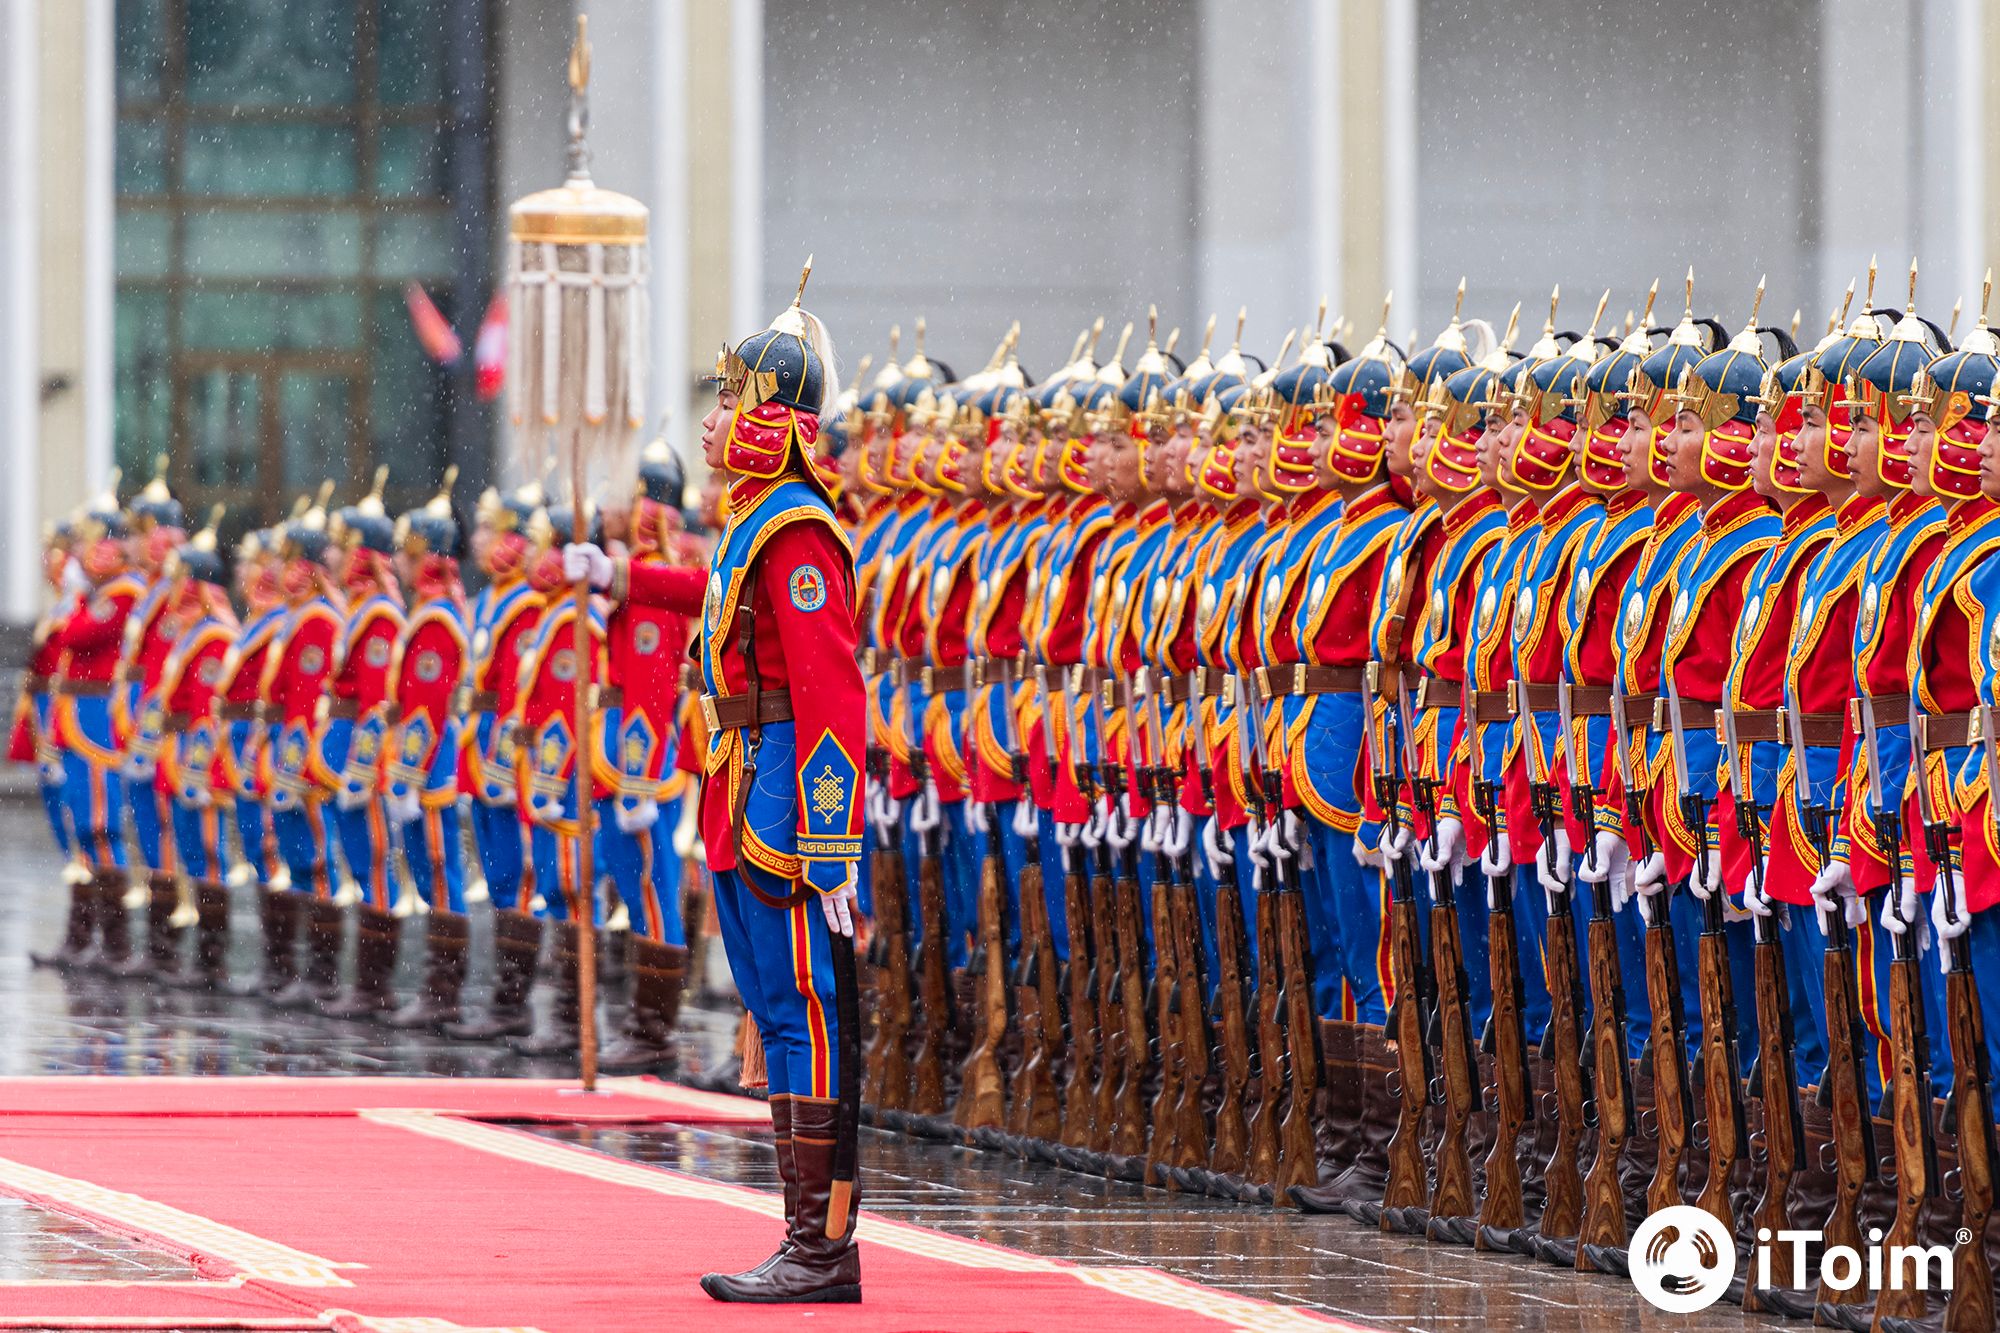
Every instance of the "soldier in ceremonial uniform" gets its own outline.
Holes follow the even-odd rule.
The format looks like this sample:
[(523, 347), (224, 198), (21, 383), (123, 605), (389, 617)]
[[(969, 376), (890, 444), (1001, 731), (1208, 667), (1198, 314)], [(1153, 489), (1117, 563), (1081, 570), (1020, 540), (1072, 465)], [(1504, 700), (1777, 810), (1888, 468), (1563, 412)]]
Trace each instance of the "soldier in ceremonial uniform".
[[(606, 777), (617, 788), (610, 821), (599, 824), (600, 847), (631, 922), (626, 941), (632, 993), (619, 1039), (599, 1056), (606, 1072), (641, 1072), (672, 1061), (673, 1036), (688, 968), (688, 951), (680, 899), (680, 863), (672, 846), (688, 776), (673, 767), (680, 740), (682, 673), (692, 621), (681, 613), (629, 604), (612, 609), (607, 619), (608, 687), (602, 699), (601, 744)], [(692, 567), (679, 539), (684, 477), (680, 462), (661, 439), (648, 446), (642, 458), (631, 514), (629, 558), (639, 566)]]
[[(287, 612), (277, 545), (277, 529), (247, 532), (237, 545), (234, 586), (248, 614), (224, 658), (216, 693), (216, 713), (219, 726), (212, 790), (231, 809), (240, 851), (227, 874), (229, 884), (256, 883), (265, 949), (280, 943), (289, 967), (292, 938), (276, 931), (276, 918), (288, 905), (277, 901), (289, 886), (289, 874), (279, 853), (268, 806), (269, 791), (265, 752), (267, 733), (260, 690), (268, 660), (282, 637)], [(262, 983), (254, 979), (232, 984), (232, 989), (247, 994)]]
[(444, 1027), (457, 1021), (468, 943), (459, 797), (462, 739), (459, 694), (469, 668), (467, 613), (458, 564), (459, 529), (449, 500), (457, 469), (448, 467), (439, 493), (423, 506), (400, 517), (396, 525), (397, 566), (402, 585), (410, 591), (412, 610), (395, 649), (389, 676), (391, 726), (386, 744), (387, 807), (405, 854), (404, 860), (427, 916), (425, 936), (428, 967), (420, 994), (386, 1019), (393, 1027)]
[(130, 504), (127, 544), (131, 566), (147, 588), (125, 626), (118, 687), (113, 696), (113, 714), (124, 753), (124, 788), (130, 814), (134, 848), (146, 871), (147, 948), (143, 953), (133, 953), (111, 970), (121, 975), (142, 976), (174, 970), (178, 955), (179, 928), (173, 923), (178, 904), (171, 802), (156, 784), (158, 759), (166, 742), (160, 677), (182, 629), (171, 602), (164, 563), (185, 540), (183, 509), (164, 481), (166, 459), (162, 455), (154, 477)]
[(852, 556), (825, 493), (816, 452), (820, 410), (837, 397), (829, 340), (818, 320), (795, 305), (726, 356), (717, 406), (704, 421), (704, 452), (711, 465), (730, 474), (729, 518), (708, 573), (612, 560), (592, 545), (570, 551), (571, 568), (608, 590), (614, 604), (655, 605), (702, 616), (703, 713), (710, 729), (700, 820), (726, 952), (766, 1053), (773, 1115), (790, 1224), (786, 1242), (769, 1262), (736, 1275), (708, 1274), (702, 1285), (718, 1301), (859, 1302), (861, 1273), (852, 1230), (857, 1199), (854, 1159), (859, 1073), (851, 904), (862, 839), (863, 701), (857, 661)]
[(63, 945), (50, 961), (68, 965), (117, 965), (130, 955), (124, 908), (126, 852), (122, 827), (125, 807), (123, 762), (112, 699), (126, 623), (146, 588), (131, 572), (126, 546), (127, 524), (113, 489), (92, 503), (77, 523), (78, 561), (86, 585), (79, 589), (79, 601), (54, 636), (60, 647), (50, 726), (62, 753), (65, 773), (64, 789), (72, 829), (91, 867), (91, 881), (72, 886), (70, 909)]
[(207, 527), (170, 555), (162, 572), (179, 636), (162, 669), (159, 695), (165, 710), (163, 725), (166, 740), (159, 758), (157, 787), (169, 798), (179, 874), (191, 892), (182, 902), (182, 914), (194, 916), (195, 942), (190, 967), (165, 979), (203, 988), (217, 988), (224, 978), (229, 930), (225, 810), (229, 792), (215, 789), (216, 761), (224, 747), (223, 724), (215, 708), (239, 627), (227, 593), (231, 572), (216, 551), (214, 526), (220, 506)]
[(513, 723), (522, 648), (531, 640), (543, 607), (543, 595), (531, 586), (525, 573), (533, 551), (527, 530), (543, 499), (540, 483), (529, 483), (504, 497), (491, 489), (480, 499), (472, 548), (488, 583), (473, 603), (466, 743), (459, 789), (469, 795), (473, 838), (481, 869), (481, 884), (467, 890), (468, 900), (483, 892), (494, 908), (494, 986), (486, 1014), (446, 1026), (448, 1036), (467, 1041), (526, 1035), (532, 1026), (527, 1004), (542, 930), (528, 906), (534, 891), (526, 849), (528, 833), (517, 782), (520, 740)]
[(30, 656), (25, 666), (7, 753), (10, 762), (35, 765), (38, 788), (57, 849), (63, 860), (63, 882), (71, 891), (89, 879), (88, 865), (74, 836), (64, 795), (64, 768), (51, 725), (54, 697), (51, 691), (60, 663), (59, 629), (78, 601), (78, 574), (70, 549), (74, 541), (72, 525), (67, 522), (47, 528), (43, 540), (43, 574), (54, 601), (32, 630)]
[[(284, 626), (269, 654), (260, 690), (269, 733), (263, 760), (274, 835), (288, 871), (290, 891), (273, 893), (265, 919), (265, 994), (281, 1007), (307, 1007), (330, 1001), (338, 990), (338, 960), (343, 931), (341, 910), (334, 900), (333, 830), (325, 809), (328, 795), (315, 773), (316, 727), (323, 693), (333, 672), (345, 607), (328, 561), (330, 546), (324, 503), (332, 487), (326, 486), (318, 502), (285, 526), (279, 549), (287, 610)], [(304, 968), (295, 965), (294, 943), (303, 925), (307, 939)]]
[(353, 984), (326, 1008), (333, 1017), (364, 1017), (395, 1006), (389, 982), (395, 961), (398, 931), (394, 914), (401, 889), (385, 792), (393, 659), (406, 623), (400, 588), (394, 575), (395, 531), (380, 498), (388, 469), (380, 468), (370, 494), (329, 519), (329, 561), (345, 592), (346, 616), (336, 648), (322, 719), (316, 730), (312, 752), (314, 773), (335, 808), (334, 823), (352, 891), (359, 930)]

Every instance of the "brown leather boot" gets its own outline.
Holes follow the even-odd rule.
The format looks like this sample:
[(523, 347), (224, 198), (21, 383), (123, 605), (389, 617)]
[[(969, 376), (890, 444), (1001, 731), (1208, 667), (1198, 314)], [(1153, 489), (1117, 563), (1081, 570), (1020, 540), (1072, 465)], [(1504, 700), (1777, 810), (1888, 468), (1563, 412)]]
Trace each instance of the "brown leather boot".
[(455, 1040), (475, 1041), (527, 1035), (533, 1026), (527, 1000), (539, 951), (541, 923), (533, 917), (517, 911), (503, 910), (494, 912), (495, 982), (485, 1016), (447, 1025), (444, 1034)]
[(1380, 1203), (1387, 1182), (1388, 1146), (1396, 1128), (1399, 1102), (1389, 1089), (1388, 1076), (1395, 1063), (1380, 1028), (1357, 1024), (1357, 1061), (1360, 1112), (1354, 1129), (1354, 1154), (1348, 1165), (1332, 1181), (1317, 1187), (1295, 1187), (1289, 1192), (1293, 1201), (1304, 1213), (1342, 1213), (1350, 1200)]
[(405, 1029), (441, 1028), (457, 1022), (460, 1016), (459, 1000), (465, 974), (468, 942), (468, 920), (462, 915), (438, 909), (430, 915), (425, 938), (428, 962), (424, 981), (417, 995), (385, 1020), (389, 1026)]
[(573, 1053), (577, 1050), (580, 1013), (579, 974), (578, 969), (579, 947), (578, 926), (573, 920), (552, 923), (555, 934), (553, 997), (548, 1022), (525, 1036), (507, 1043), (516, 1051), (528, 1055), (548, 1056)]
[(187, 964), (167, 978), (169, 984), (186, 989), (214, 990), (222, 987), (226, 974), (226, 957), (229, 938), (229, 893), (220, 883), (199, 882), (193, 887), (197, 920), (194, 931), (194, 946)]
[(106, 969), (116, 976), (130, 978), (171, 975), (178, 971), (181, 929), (171, 922), (178, 907), (178, 888), (173, 875), (154, 873), (148, 876), (147, 929), (145, 950), (129, 952), (124, 959)]
[(796, 1212), (786, 1241), (768, 1264), (739, 1275), (707, 1274), (700, 1280), (704, 1290), (717, 1301), (748, 1303), (859, 1303), (861, 1299), (859, 1255), (854, 1243), (854, 1225), (859, 1202), (858, 1184), (836, 1205), (833, 1175), (840, 1107), (835, 1103), (793, 1098), (791, 1139), (798, 1180)]
[(632, 996), (617, 1040), (600, 1053), (598, 1068), (606, 1073), (643, 1073), (677, 1064), (673, 1033), (677, 1020), (686, 973), (687, 949), (641, 937), (627, 936), (628, 967), (633, 979)]
[(126, 872), (116, 868), (96, 874), (92, 888), (96, 898), (96, 917), (100, 932), (100, 941), (95, 952), (87, 955), (81, 965), (85, 967), (116, 972), (131, 955), (130, 926), (124, 896), (130, 884)]
[(761, 1263), (744, 1272), (727, 1276), (726, 1280), (733, 1282), (751, 1279), (761, 1275), (786, 1257), (792, 1246), (792, 1231), (796, 1224), (799, 1202), (799, 1179), (792, 1135), (792, 1097), (788, 1094), (778, 1094), (769, 1099), (773, 1128), (773, 1139), (781, 1181), (786, 1223), (786, 1231), (774, 1253)]
[(358, 931), (353, 983), (323, 1009), (328, 1016), (338, 1018), (362, 1018), (372, 1016), (394, 1008), (395, 1000), (390, 984), (395, 962), (398, 942), (398, 919), (387, 911), (364, 905), (356, 907)]
[(98, 899), (94, 885), (94, 877), (68, 884), (68, 910), (62, 943), (53, 951), (31, 953), (31, 961), (38, 966), (65, 968), (82, 965), (91, 951), (98, 912)]
[(1353, 1021), (1320, 1019), (1324, 1088), (1326, 1118), (1316, 1128), (1319, 1182), (1323, 1184), (1335, 1179), (1352, 1163), (1359, 1147), (1359, 1131), (1362, 1108), (1362, 1080), (1358, 1062), (1359, 1028)]
[(250, 994), (261, 993), (276, 1003), (299, 982), (296, 961), (296, 947), (299, 923), (304, 914), (305, 899), (289, 891), (261, 890), (259, 907), (263, 949), (262, 979), (255, 987), (246, 986), (237, 993)]

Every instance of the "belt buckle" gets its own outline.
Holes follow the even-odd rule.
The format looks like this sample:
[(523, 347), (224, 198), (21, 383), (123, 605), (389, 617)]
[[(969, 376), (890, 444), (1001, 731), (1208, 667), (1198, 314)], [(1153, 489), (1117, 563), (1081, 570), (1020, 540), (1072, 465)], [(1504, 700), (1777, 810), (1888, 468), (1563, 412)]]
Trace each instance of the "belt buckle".
[(1862, 730), (1862, 717), (1861, 698), (1855, 697), (1848, 700), (1848, 719), (1851, 729), (1858, 735)]
[(715, 697), (711, 694), (705, 693), (699, 696), (699, 706), (705, 726), (711, 733), (720, 730), (720, 726)]
[(1269, 668), (1260, 666), (1254, 669), (1253, 673), (1259, 691), (1267, 698), (1271, 696)]
[(1293, 694), (1297, 696), (1304, 696), (1307, 691), (1306, 687), (1307, 671), (1305, 664), (1302, 662), (1293, 664)]
[(1652, 728), (1655, 733), (1663, 733), (1668, 730), (1669, 724), (1666, 717), (1666, 710), (1669, 700), (1663, 695), (1653, 699), (1653, 709)]
[(1522, 699), (1523, 687), (1521, 682), (1518, 678), (1507, 683), (1506, 696), (1507, 715), (1510, 720), (1518, 718), (1523, 713)]

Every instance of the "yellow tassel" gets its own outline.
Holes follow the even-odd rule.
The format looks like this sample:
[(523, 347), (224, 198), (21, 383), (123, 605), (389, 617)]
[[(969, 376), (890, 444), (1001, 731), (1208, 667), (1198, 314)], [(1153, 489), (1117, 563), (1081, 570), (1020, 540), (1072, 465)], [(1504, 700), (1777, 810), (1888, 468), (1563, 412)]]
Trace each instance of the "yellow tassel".
[(763, 1044), (754, 1019), (747, 1012), (741, 1020), (738, 1037), (738, 1052), (740, 1059), (739, 1085), (746, 1090), (768, 1087), (768, 1074)]

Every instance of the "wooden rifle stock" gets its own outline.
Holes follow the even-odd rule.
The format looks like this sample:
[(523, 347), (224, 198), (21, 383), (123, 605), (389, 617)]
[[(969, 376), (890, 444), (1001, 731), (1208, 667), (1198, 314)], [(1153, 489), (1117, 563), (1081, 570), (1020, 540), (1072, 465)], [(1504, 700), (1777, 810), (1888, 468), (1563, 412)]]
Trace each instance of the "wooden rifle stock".
[(1210, 1159), (1210, 1135), (1204, 1111), (1204, 1097), (1215, 1062), (1214, 1033), (1208, 1016), (1206, 963), (1203, 957), (1197, 895), (1190, 866), (1183, 864), (1171, 905), (1172, 928), (1175, 941), (1176, 984), (1172, 1012), (1175, 1035), (1181, 1046), (1181, 1085), (1173, 1116), (1173, 1153), (1169, 1165), (1184, 1168), (1198, 1167)]
[(1303, 893), (1297, 878), (1296, 853), (1285, 861), (1286, 871), (1277, 898), (1276, 914), (1284, 977), (1283, 1014), (1288, 1049), (1289, 1101), (1279, 1131), (1279, 1169), (1274, 1194), (1278, 1200), (1289, 1200), (1289, 1189), (1315, 1185), (1318, 1180), (1318, 1159), (1313, 1123), (1313, 1101), (1321, 1085), (1322, 1070), (1317, 1013), (1315, 1009)]
[(1172, 904), (1176, 889), (1174, 869), (1165, 853), (1156, 853), (1151, 915), (1154, 949), (1153, 1007), (1160, 1081), (1153, 1103), (1144, 1180), (1155, 1181), (1155, 1168), (1174, 1156), (1175, 1114), (1184, 1085), (1185, 1045), (1177, 1040), (1175, 1010), (1178, 977), (1177, 942), (1172, 924)]
[(1004, 857), (996, 807), (987, 807), (987, 852), (982, 862), (977, 917), (979, 944), (977, 964), (977, 1030), (974, 1043), (960, 1068), (961, 1085), (954, 1115), (955, 1125), (968, 1130), (1001, 1128), (1005, 1120), (1006, 1083), (998, 1058), (999, 1044), (1009, 1024), (1008, 980), (1005, 961)]
[(1437, 1008), (1442, 1038), (1443, 1127), (1437, 1150), (1436, 1178), (1428, 1209), (1433, 1218), (1469, 1218), (1474, 1212), (1472, 1172), (1468, 1143), (1469, 1122), (1479, 1100), (1481, 1087), (1469, 1010), (1469, 984), (1464, 965), (1451, 872), (1437, 872), (1437, 899), (1431, 911), (1432, 953), (1437, 989)]
[(1216, 1001), (1220, 1022), (1220, 1093), (1214, 1119), (1213, 1144), (1210, 1166), (1219, 1175), (1241, 1175), (1247, 1171), (1249, 1140), (1245, 1103), (1253, 1069), (1252, 1035), (1247, 994), (1248, 956), (1240, 895), (1233, 873), (1219, 880), (1216, 899), (1216, 933), (1219, 971)]
[(1249, 1111), (1247, 1177), (1257, 1184), (1274, 1183), (1278, 1172), (1278, 1107), (1285, 1079), (1284, 1033), (1280, 1020), (1281, 985), (1275, 895), (1268, 890), (1258, 892), (1255, 909), (1256, 931), (1258, 1096)]
[(1415, 893), (1406, 860), (1397, 860), (1393, 873), (1390, 911), (1391, 959), (1396, 989), (1387, 1031), (1395, 1046), (1400, 1088), (1397, 1124), (1387, 1149), (1388, 1171), (1382, 1203), (1385, 1228), (1389, 1210), (1423, 1206), (1426, 1201), (1426, 1168), (1421, 1143), (1423, 1117), (1430, 1100), (1431, 1054), (1426, 1036), (1422, 993), (1425, 971), (1416, 913)]
[(1690, 1140), (1693, 1111), (1685, 1044), (1686, 1028), (1676, 944), (1670, 920), (1671, 888), (1653, 897), (1653, 914), (1644, 935), (1646, 982), (1652, 1024), (1649, 1039), (1654, 1080), (1654, 1108), (1657, 1154), (1654, 1174), (1646, 1190), (1648, 1212), (1684, 1202), (1680, 1179)]
[(1023, 1060), (1015, 1078), (1007, 1128), (1019, 1137), (1054, 1141), (1060, 1133), (1060, 1107), (1053, 1073), (1062, 1038), (1058, 975), (1037, 840), (1027, 841), (1020, 885), (1021, 944), (1019, 961), (1014, 980), (1016, 1019), (1023, 1051)]
[[(1487, 884), (1493, 905), (1489, 913), (1488, 959), (1492, 986), (1492, 1025), (1494, 1053), (1495, 1139), (1484, 1163), (1485, 1191), (1478, 1218), (1481, 1227), (1504, 1231), (1519, 1228), (1526, 1222), (1518, 1139), (1534, 1115), (1530, 1094), (1523, 986), (1515, 927), (1511, 881), (1503, 877), (1490, 877)], [(1497, 826), (1497, 796), (1491, 783), (1475, 778), (1473, 795), (1489, 831)], [(1476, 1247), (1485, 1248), (1484, 1238), (1475, 1240)]]
[(1093, 1137), (1088, 1147), (1097, 1152), (1109, 1152), (1117, 1121), (1117, 1086), (1125, 1057), (1125, 1030), (1122, 1012), (1122, 982), (1117, 941), (1116, 889), (1111, 869), (1108, 843), (1100, 843), (1090, 886), (1090, 911), (1099, 1059), (1097, 1076), (1091, 1088)]
[[(1825, 1078), (1835, 1156), (1834, 1205), (1823, 1230), (1825, 1246), (1845, 1246), (1860, 1254), (1863, 1241), (1858, 1214), (1862, 1190), (1875, 1175), (1878, 1161), (1873, 1119), (1866, 1097), (1867, 1084), (1863, 1068), (1864, 1041), (1851, 933), (1838, 906), (1829, 925), (1822, 971), (1827, 1019), (1828, 1063)], [(1851, 1304), (1859, 1294), (1855, 1289), (1843, 1291), (1829, 1284), (1822, 1272), (1817, 1299), (1820, 1304)]]
[[(1896, 1208), (1882, 1244), (1888, 1252), (1919, 1244), (1923, 1208), (1940, 1190), (1932, 1119), (1931, 1071), (1916, 940), (1917, 922), (1895, 937), (1889, 972), (1892, 1076), (1889, 1094), (1896, 1165)], [(1915, 1318), (1926, 1313), (1927, 1296), (1909, 1282), (1876, 1293), (1876, 1328), (1884, 1318)], [(1899, 892), (1901, 844), (1895, 815), (1880, 818), (1892, 878), (1888, 893)]]
[(1721, 890), (1702, 903), (1704, 923), (1698, 942), (1697, 985), (1703, 1023), (1701, 1069), (1704, 1113), (1708, 1137), (1708, 1174), (1696, 1204), (1734, 1231), (1734, 1219), (1730, 1201), (1730, 1182), (1736, 1162), (1748, 1155), (1735, 1036), (1736, 1015), (1728, 960)]
[(946, 943), (947, 925), (940, 850), (936, 844), (936, 831), (924, 833), (924, 849), (918, 872), (919, 901), (918, 913), (923, 935), (917, 949), (917, 985), (922, 1011), (917, 1048), (913, 1058), (913, 1093), (911, 1110), (918, 1115), (942, 1115), (947, 1108), (943, 1080), (944, 1045), (952, 1006), (947, 971)]
[(1994, 1109), (1990, 1094), (1990, 1066), (1983, 1028), (1983, 1017), (1967, 939), (1962, 936), (1948, 943), (1950, 963), (1946, 978), (1946, 1011), (1949, 1041), (1954, 1061), (1953, 1101), (1957, 1127), (1957, 1147), (1962, 1205), (1959, 1234), (1963, 1239), (1953, 1250), (1953, 1285), (1944, 1311), (1944, 1333), (1985, 1333), (1996, 1326), (1994, 1276), (1984, 1240), (1994, 1205), (1993, 1165), (1995, 1154)]
[(1626, 1049), (1625, 1006), (1609, 886), (1593, 885), (1593, 913), (1587, 927), (1588, 963), (1593, 1008), (1592, 1047), (1595, 1066), (1595, 1101), (1598, 1136), (1596, 1154), (1585, 1182), (1585, 1206), (1579, 1232), (1577, 1267), (1585, 1272), (1595, 1269), (1584, 1247), (1624, 1248), (1629, 1238), (1618, 1167), (1631, 1134), (1635, 1114)]
[[(1765, 1173), (1762, 1191), (1754, 1208), (1753, 1224), (1774, 1234), (1788, 1225), (1787, 1197), (1794, 1176), (1804, 1168), (1804, 1132), (1791, 1037), (1792, 1010), (1776, 922), (1758, 918), (1753, 961), (1756, 1011), (1759, 1031), (1758, 1071), (1764, 1118)], [(1773, 1245), (1772, 1250), (1772, 1287), (1791, 1288), (1798, 1277), (1793, 1268), (1791, 1246)], [(1745, 1285), (1744, 1309), (1764, 1309), (1754, 1284)]]
[(1114, 1093), (1114, 1127), (1110, 1150), (1122, 1157), (1141, 1157), (1147, 1152), (1149, 1127), (1140, 1090), (1147, 1073), (1150, 1045), (1146, 999), (1141, 897), (1133, 848), (1129, 846), (1123, 852), (1119, 875), (1114, 884), (1114, 907), (1119, 959), (1117, 1016), (1123, 1025), (1120, 1077)]
[(904, 855), (897, 845), (882, 850), (879, 873), (873, 882), (876, 922), (882, 943), (885, 995), (881, 1022), (875, 1103), (885, 1109), (906, 1110), (910, 1106), (911, 1084), (909, 1037), (914, 1018), (914, 993)]
[(1067, 991), (1069, 1018), (1069, 1063), (1064, 1082), (1060, 1139), (1066, 1147), (1090, 1148), (1096, 1137), (1095, 1104), (1091, 1094), (1093, 1076), (1099, 1055), (1093, 986), (1093, 966), (1089, 932), (1090, 915), (1088, 889), (1081, 851), (1073, 846), (1065, 849), (1065, 901), (1068, 950)]
[(1583, 1071), (1583, 1036), (1580, 1023), (1582, 986), (1576, 949), (1572, 897), (1565, 889), (1549, 916), (1545, 945), (1547, 980), (1552, 998), (1550, 1028), (1557, 1121), (1555, 1143), (1544, 1173), (1546, 1200), (1540, 1224), (1541, 1235), (1553, 1239), (1568, 1239), (1580, 1236), (1583, 1188), (1579, 1159), (1585, 1123), (1586, 1094)]

